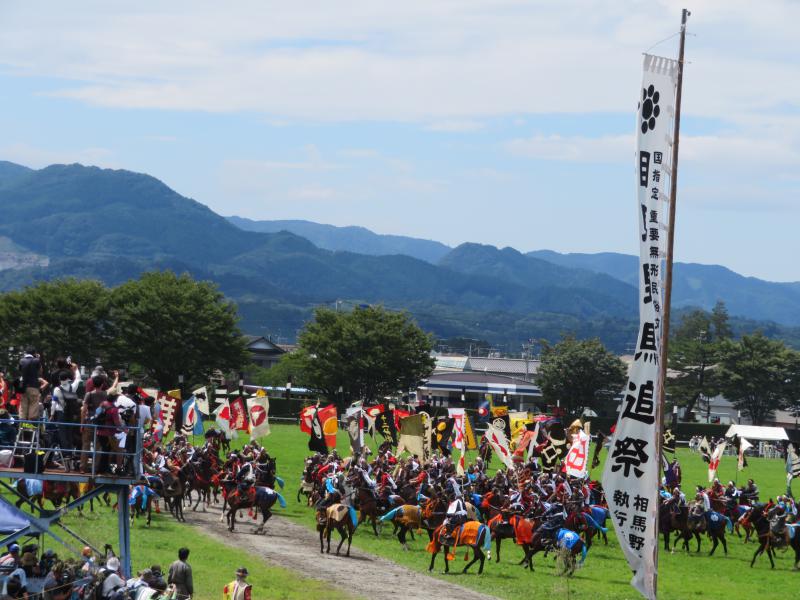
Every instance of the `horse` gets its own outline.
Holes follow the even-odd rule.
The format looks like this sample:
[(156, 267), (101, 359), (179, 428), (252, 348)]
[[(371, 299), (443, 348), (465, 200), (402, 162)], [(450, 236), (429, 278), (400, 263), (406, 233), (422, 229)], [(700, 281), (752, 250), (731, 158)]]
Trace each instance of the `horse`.
[(144, 484), (132, 486), (129, 503), (133, 509), (131, 512), (131, 521), (133, 522), (135, 518), (144, 516), (146, 513), (146, 526), (150, 527), (152, 516), (152, 503), (154, 498), (158, 498), (157, 493), (150, 487)]
[[(175, 518), (180, 522), (184, 522), (185, 518), (183, 512), (184, 483), (180, 475), (176, 475), (171, 472), (166, 472), (160, 477), (161, 483), (161, 495), (164, 499), (165, 504)], [(183, 467), (181, 471), (182, 474), (187, 467)]]
[[(541, 550), (546, 552), (554, 548), (558, 550), (564, 565), (563, 574), (571, 576), (578, 564), (584, 564), (588, 551), (588, 547), (581, 539), (578, 533), (570, 529), (559, 528), (552, 539), (547, 539), (538, 531), (533, 535), (529, 544), (527, 544), (526, 554), (523, 561), (530, 570), (534, 572), (532, 556)], [(580, 552), (582, 556), (579, 563), (575, 563), (575, 557)]]
[(421, 506), (409, 504), (405, 504), (392, 510), (380, 517), (380, 521), (390, 521), (396, 526), (398, 539), (402, 545), (404, 551), (409, 550), (406, 540), (406, 534), (411, 531), (413, 537), (413, 529), (421, 529), (422, 513)]
[(357, 526), (357, 523), (354, 509), (343, 504), (338, 503), (326, 508), (321, 508), (317, 510), (317, 530), (319, 531), (320, 549), (320, 553), (324, 552), (324, 546), (323, 539), (327, 539), (327, 553), (330, 554), (330, 549), (331, 535), (334, 528), (338, 531), (342, 539), (337, 547), (336, 554), (339, 555), (342, 546), (345, 540), (347, 540), (347, 545), (346, 556), (350, 557), (350, 550), (353, 534)]
[(271, 508), (277, 501), (282, 508), (286, 507), (285, 499), (277, 492), (269, 487), (261, 486), (249, 488), (246, 493), (241, 493), (238, 488), (227, 496), (229, 508), (228, 512), (226, 516), (228, 524), (229, 531), (233, 532), (235, 528), (236, 514), (237, 511), (245, 508), (254, 508), (255, 512), (252, 518), (256, 518), (259, 510), (262, 515), (262, 523), (255, 529), (254, 534), (263, 534), (266, 523), (272, 515)]
[[(437, 527), (426, 549), (432, 554), (428, 571), (433, 571), (436, 557), (443, 547), (445, 551), (445, 573), (449, 573), (449, 561), (453, 559), (456, 550), (459, 545), (464, 545), (473, 549), (473, 559), (464, 567), (462, 574), (466, 572), (475, 562), (480, 561), (478, 573), (482, 574), (486, 557), (490, 558), (491, 546), (491, 534), (488, 527), (478, 521), (472, 520), (455, 527), (452, 533), (448, 533), (444, 524)], [(452, 546), (453, 554), (449, 553)]]
[(62, 482), (46, 480), (45, 481), (29, 479), (18, 479), (15, 490), (22, 497), (16, 503), (16, 507), (20, 508), (25, 501), (38, 504), (39, 508), (43, 508), (44, 500), (49, 500), (56, 509), (63, 503), (79, 497), (79, 492), (77, 483), (71, 482)]
[(725, 531), (726, 525), (732, 533), (733, 527), (731, 520), (726, 516), (714, 511), (710, 511), (706, 512), (701, 504), (696, 504), (689, 511), (687, 521), (687, 530), (696, 536), (698, 544), (698, 553), (700, 550), (700, 533), (706, 532), (712, 541), (712, 548), (709, 553), (709, 556), (713, 555), (719, 543), (722, 543), (725, 554), (727, 555), (727, 544), (725, 538)]
[(515, 528), (512, 522), (513, 516), (507, 519), (502, 512), (498, 512), (497, 514), (488, 520), (487, 524), (490, 530), (491, 536), (495, 542), (496, 550), (496, 562), (500, 563), (500, 557), (501, 543), (503, 539), (510, 539), (516, 541), (516, 537)]
[(751, 568), (753, 567), (757, 557), (766, 551), (768, 557), (772, 568), (774, 569), (774, 562), (773, 557), (775, 552), (772, 546), (772, 534), (769, 520), (766, 515), (772, 506), (772, 502), (766, 505), (758, 504), (754, 503), (749, 515), (749, 520), (757, 534), (759, 542), (759, 546), (756, 550), (751, 561)]
[(585, 535), (585, 543), (588, 550), (591, 546), (593, 536), (598, 532), (605, 536), (607, 532), (606, 528), (596, 523), (591, 514), (582, 510), (576, 510), (569, 513), (565, 523), (565, 527), (580, 534), (582, 531)]
[[(679, 541), (683, 540), (684, 550), (689, 551), (688, 543), (692, 536), (692, 534), (688, 529), (687, 523), (688, 519), (688, 507), (684, 506), (679, 506), (675, 511), (670, 504), (661, 504), (659, 508), (659, 531), (664, 535), (664, 546), (665, 550), (673, 552)], [(677, 532), (674, 545), (672, 549), (670, 547), (670, 535), (673, 531)]]

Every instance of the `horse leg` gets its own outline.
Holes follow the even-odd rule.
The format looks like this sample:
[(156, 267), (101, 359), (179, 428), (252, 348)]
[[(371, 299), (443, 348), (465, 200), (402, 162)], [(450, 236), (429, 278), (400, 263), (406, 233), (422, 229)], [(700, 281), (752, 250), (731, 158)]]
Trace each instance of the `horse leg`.
[(727, 557), (728, 552), (727, 549), (727, 543), (726, 541), (724, 529), (723, 529), (722, 533), (720, 536), (720, 540), (723, 546), (724, 552)]
[(450, 548), (446, 545), (444, 548), (444, 555), (445, 573), (449, 573), (449, 561), (448, 556)]
[(764, 551), (764, 547), (765, 547), (764, 543), (760, 543), (759, 547), (756, 550), (751, 561), (751, 568), (753, 567), (757, 557)]
[(435, 562), (436, 557), (438, 553), (438, 551), (433, 551), (431, 556), (431, 560), (429, 566), (429, 572), (433, 570)]
[(346, 558), (350, 556), (350, 551), (354, 529), (350, 523), (348, 523), (347, 526), (347, 532), (348, 536), (347, 540), (348, 542), (346, 554)]
[(473, 564), (479, 560), (481, 561), (481, 565), (479, 567), (479, 574), (483, 573), (482, 572), (483, 565), (485, 558), (485, 556), (477, 546), (473, 550), (473, 558), (463, 569), (462, 573), (466, 574), (468, 570)]
[(377, 521), (376, 514), (371, 514), (373, 515), (370, 515), (371, 524), (375, 537), (379, 537), (379, 534), (377, 528)]
[(326, 553), (330, 554), (330, 547), (332, 531), (332, 528), (329, 523), (327, 526), (326, 524), (326, 540), (327, 544)]
[(409, 550), (406, 539), (406, 534), (408, 530), (404, 525), (401, 525), (397, 535), (398, 539), (402, 545), (404, 552)]
[(227, 501), (227, 497), (224, 497), (223, 500), (222, 513), (220, 518), (219, 521), (222, 522), (226, 514)]
[(670, 535), (669, 531), (665, 531), (663, 534), (664, 538), (664, 547), (665, 551), (669, 551), (670, 549), (670, 543), (669, 545), (670, 539)]
[(347, 535), (346, 527), (344, 524), (338, 524), (337, 529), (341, 537), (341, 541), (337, 547), (336, 554), (338, 557), (340, 554), (340, 550), (348, 536)]
[(499, 564), (500, 560), (501, 536), (497, 535), (496, 540), (496, 562)]
[(318, 526), (319, 533), (320, 549), (320, 553), (324, 553), (324, 547), (323, 536), (324, 528), (322, 528)]
[(773, 570), (775, 566), (774, 562), (773, 557), (775, 553), (768, 541), (767, 546), (767, 554), (770, 561), (771, 567)]
[(718, 537), (712, 533), (711, 537), (712, 543), (712, 547), (709, 553), (709, 556), (713, 556), (714, 552), (716, 549), (718, 545)]
[(701, 542), (701, 538), (699, 533), (695, 531), (694, 534), (695, 537), (697, 541), (697, 550), (698, 554), (700, 552)]

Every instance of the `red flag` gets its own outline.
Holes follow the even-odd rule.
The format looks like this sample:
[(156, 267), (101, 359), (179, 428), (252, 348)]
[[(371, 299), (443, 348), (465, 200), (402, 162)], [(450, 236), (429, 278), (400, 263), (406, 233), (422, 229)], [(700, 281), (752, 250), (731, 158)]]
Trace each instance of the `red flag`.
[(310, 435), (311, 435), (312, 431), (312, 421), (315, 409), (315, 405), (311, 405), (302, 409), (299, 416), (300, 418), (300, 430)]
[(332, 404), (318, 410), (318, 417), (321, 424), (326, 446), (329, 448), (335, 448), (338, 428), (337, 413), (335, 405)]
[(395, 408), (394, 411), (394, 417), (396, 429), (398, 432), (400, 429), (400, 420), (407, 417), (411, 416), (412, 414), (411, 412)]
[(230, 426), (232, 430), (249, 431), (249, 425), (247, 419), (247, 415), (243, 400), (241, 397), (237, 397), (229, 402), (230, 412)]

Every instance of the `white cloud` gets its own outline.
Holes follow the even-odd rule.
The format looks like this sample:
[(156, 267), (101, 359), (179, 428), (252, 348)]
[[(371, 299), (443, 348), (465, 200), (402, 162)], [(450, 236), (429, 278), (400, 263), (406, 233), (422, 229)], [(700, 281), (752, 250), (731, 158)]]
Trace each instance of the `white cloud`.
[(484, 123), (474, 120), (444, 120), (431, 123), (425, 128), (430, 131), (452, 133), (468, 133), (483, 130), (485, 127)]
[[(478, 122), (483, 117), (532, 113), (628, 112), (639, 75), (640, 52), (677, 30), (681, 5), (693, 9), (688, 46), (686, 113), (737, 120), (770, 107), (800, 104), (800, 40), (794, 24), (800, 19), (800, 4), (784, 1), (659, 0), (654, 2), (603, 0), (564, 1), (478, 0), (473, 2), (410, 0), (401, 4), (315, 0), (294, 5), (281, 2), (239, 2), (234, 7), (213, 2), (134, 3), (126, 6), (98, 1), (82, 3), (80, 9), (53, 1), (45, 11), (40, 3), (7, 3), (0, 25), (0, 63), (13, 73), (51, 77), (64, 81), (59, 95), (96, 105), (131, 108), (261, 112), (276, 124), (289, 120), (413, 120), (454, 125)], [(654, 48), (660, 53), (673, 54), (675, 39)]]

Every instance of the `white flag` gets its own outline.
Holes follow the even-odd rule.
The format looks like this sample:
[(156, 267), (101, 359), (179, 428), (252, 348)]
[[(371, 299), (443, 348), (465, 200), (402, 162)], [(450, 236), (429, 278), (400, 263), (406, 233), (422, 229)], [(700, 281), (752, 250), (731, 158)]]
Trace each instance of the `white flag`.
[(568, 476), (582, 479), (586, 477), (588, 465), (588, 456), (590, 440), (590, 436), (582, 429), (577, 431), (573, 438), (572, 444), (565, 460), (566, 472)]
[(455, 434), (454, 448), (460, 450), (460, 456), (456, 467), (458, 475), (463, 475), (465, 471), (465, 429), (464, 425), (465, 415), (465, 408), (448, 408), (448, 416), (454, 419), (454, 425), (453, 430)]
[(216, 407), (213, 413), (217, 424), (225, 435), (227, 439), (233, 439), (238, 437), (238, 432), (234, 429), (231, 428), (230, 419), (230, 408), (228, 400), (226, 399)]
[(722, 456), (727, 444), (725, 441), (721, 441), (715, 448), (712, 454), (708, 469), (708, 481), (712, 482), (716, 475), (717, 470), (718, 470), (721, 457)]
[(195, 390), (192, 394), (195, 397), (196, 407), (201, 413), (208, 416), (210, 413), (209, 405), (207, 388), (204, 386)]
[(661, 286), (667, 234), (665, 230), (663, 208), (669, 192), (671, 120), (674, 108), (678, 62), (645, 54), (643, 82), (638, 94), (636, 169), (636, 216), (638, 224), (639, 264), (639, 308), (640, 324), (633, 364), (625, 388), (609, 456), (604, 469), (603, 484), (619, 542), (634, 576), (631, 583), (647, 600), (655, 600), (658, 491), (660, 462), (657, 443), (661, 423), (656, 423), (656, 408), (659, 403), (661, 315)]
[(247, 399), (250, 433), (251, 440), (253, 440), (270, 434), (270, 430), (268, 418), (269, 408), (269, 401), (266, 395), (260, 396), (256, 395)]
[(740, 438), (739, 451), (738, 459), (738, 463), (737, 467), (739, 471), (743, 470), (745, 466), (744, 462), (745, 462), (744, 456), (746, 451), (753, 446), (748, 440), (744, 438)]
[(487, 440), (498, 457), (507, 467), (512, 467), (513, 465), (512, 455), (509, 449), (509, 443), (503, 430), (495, 427), (492, 423), (488, 423), (484, 436)]

